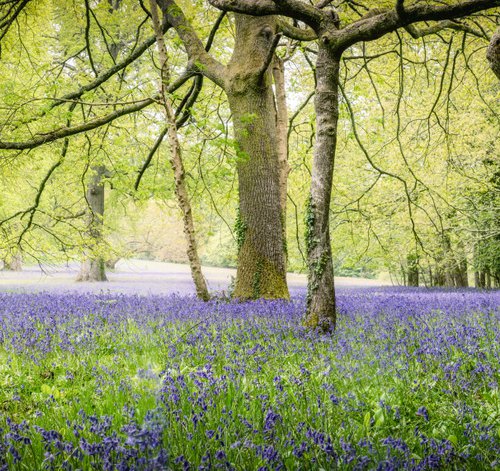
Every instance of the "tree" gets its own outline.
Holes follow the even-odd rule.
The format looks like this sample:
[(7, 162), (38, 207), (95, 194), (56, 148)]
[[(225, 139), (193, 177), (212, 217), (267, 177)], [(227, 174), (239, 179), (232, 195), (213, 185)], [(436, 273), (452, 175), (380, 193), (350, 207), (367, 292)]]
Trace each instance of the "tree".
[[(427, 284), (424, 267), (432, 265), (433, 255), (426, 252), (431, 245), (438, 252), (437, 234), (444, 234), (455, 221), (455, 217), (441, 226), (431, 217), (422, 224), (432, 205), (438, 213), (444, 207), (435, 204), (440, 199), (419, 178), (410, 165), (400, 166), (391, 154), (380, 164), (381, 158), (374, 159), (360, 141), (365, 135), (366, 113), (357, 111), (367, 109), (371, 102), (381, 101), (375, 89), (375, 97), (346, 87), (345, 80), (348, 58), (359, 61), (359, 73), (370, 72), (369, 65), (374, 57), (400, 57), (400, 75), (409, 64), (416, 68), (413, 57), (401, 57), (404, 43), (412, 40), (405, 34), (394, 33), (395, 51), (381, 51), (383, 45), (375, 46), (371, 56), (366, 51), (368, 42), (403, 27), (413, 38), (424, 38), (416, 50), (431, 51), (439, 41), (449, 44), (445, 63), (455, 64), (454, 44), (446, 30), (459, 31), (466, 39), (476, 34), (474, 22), (487, 21), (488, 17), (472, 17), (470, 21), (456, 21), (458, 17), (498, 4), (494, 2), (468, 1), (449, 6), (430, 2), (406, 6), (400, 1), (396, 10), (387, 7), (385, 1), (370, 10), (363, 3), (339, 2), (337, 12), (327, 7), (331, 2), (320, 1), (315, 6), (303, 1), (211, 2), (229, 5), (235, 11), (236, 44), (230, 61), (226, 67), (227, 48), (219, 47), (215, 53), (207, 53), (208, 42), (213, 42), (213, 33), (208, 34), (207, 46), (200, 43), (207, 26), (199, 27), (199, 3), (182, 4), (182, 11), (176, 2), (160, 2), (169, 20), (164, 26), (165, 32), (174, 27), (188, 54), (188, 61), (183, 54), (172, 55), (176, 63), (172, 70), (180, 71), (187, 63), (187, 68), (169, 88), (172, 93), (195, 76), (193, 85), (200, 83), (202, 74), (226, 90), (233, 111), (236, 161), (240, 179), (241, 201), (236, 238), (241, 243), (239, 277), (240, 297), (281, 296), (272, 289), (273, 277), (262, 276), (270, 271), (255, 257), (247, 256), (255, 246), (276, 256), (274, 267), (279, 266), (284, 278), (284, 245), (277, 232), (283, 233), (284, 221), (283, 160), (276, 121), (281, 121), (278, 88), (279, 77), (275, 79), (276, 93), (272, 91), (271, 70), (277, 71), (274, 49), (280, 46), (279, 32), (297, 40), (318, 40), (318, 46), (294, 47), (312, 64), (311, 57), (316, 54), (316, 92), (317, 124), (309, 126), (316, 139), (312, 184), (307, 213), (307, 241), (310, 287), (308, 324), (328, 330), (334, 326), (334, 307), (333, 264), (329, 231), (337, 226), (337, 219), (330, 225), (330, 212), (338, 213), (338, 206), (330, 207), (331, 185), (344, 180), (343, 173), (333, 178), (334, 153), (338, 137), (337, 114), (348, 119), (340, 124), (366, 157), (369, 176), (361, 182), (368, 193), (381, 185), (393, 194), (392, 201), (399, 212), (408, 212), (398, 222), (409, 226), (392, 238), (402, 250), (401, 261), (404, 266), (408, 253), (418, 255), (420, 280)], [(154, 43), (154, 38), (142, 41), (144, 35), (137, 35), (137, 45), (126, 49), (117, 64), (105, 64), (93, 78), (88, 41), (78, 59), (78, 91), (66, 84), (63, 94), (58, 89), (40, 115), (57, 118), (43, 127), (37, 116), (26, 112), (33, 138), (24, 141), (25, 135), (6, 126), (11, 142), (1, 141), (0, 147), (13, 150), (34, 149), (43, 144), (45, 149), (57, 149), (46, 145), (63, 138), (77, 143), (79, 134), (89, 133), (103, 126), (117, 126), (116, 120), (131, 122), (127, 116), (145, 116), (155, 122), (158, 115), (152, 105), (162, 102), (155, 86), (148, 86), (150, 77), (156, 76), (151, 69), (138, 69), (141, 55)], [(109, 78), (131, 70), (144, 81), (129, 80), (130, 90), (121, 99)], [(147, 123), (140, 132), (159, 132), (141, 173), (167, 133), (167, 128), (146, 131)], [(461, 252), (461, 240), (454, 229), (449, 237), (453, 254)], [(69, 124), (61, 104), (79, 101)], [(372, 216), (358, 210), (357, 221), (366, 224)], [(115, 97), (108, 101), (110, 112), (100, 113), (102, 104), (109, 96)], [(208, 10), (201, 15), (214, 23), (220, 21)], [(108, 36), (95, 30), (95, 39), (104, 44)], [(51, 167), (47, 176), (50, 181), (62, 167)], [(430, 63), (428, 74), (435, 73), (431, 60), (419, 58), (420, 62)], [(395, 142), (400, 145), (401, 126), (398, 122)], [(430, 21), (420, 29), (415, 28), (413, 22)], [(443, 74), (443, 80), (434, 82), (441, 90), (446, 80)], [(297, 198), (289, 199), (298, 214)], [(265, 194), (268, 187), (273, 189), (270, 200)], [(289, 23), (283, 16), (294, 17), (294, 24)], [(298, 175), (292, 175), (292, 184), (297, 185)], [(92, 16), (92, 7), (81, 10)], [(249, 232), (248, 218), (255, 218)], [(313, 93), (304, 96), (306, 106)], [(243, 13), (260, 16), (252, 19)], [(437, 115), (434, 105), (430, 115)], [(305, 178), (299, 186), (305, 188)], [(375, 233), (369, 228), (368, 235)]]
[(264, 18), (255, 18), (244, 15), (235, 15), (235, 44), (231, 59), (226, 67), (206, 52), (193, 28), (180, 8), (173, 0), (158, 1), (168, 22), (175, 28), (187, 51), (190, 63), (196, 65), (198, 71), (222, 88), (226, 93), (231, 111), (238, 156), (237, 168), (239, 184), (238, 263), (238, 269), (234, 296), (240, 298), (289, 298), (286, 282), (286, 262), (285, 258), (282, 204), (283, 199), (280, 194), (280, 168), (278, 148), (277, 120), (274, 96), (272, 88), (272, 72), (270, 68), (279, 39), (277, 19), (271, 16)]
[[(278, 27), (275, 19), (264, 19), (239, 16), (235, 19), (237, 34), (235, 48), (232, 59), (226, 67), (213, 58), (205, 49), (191, 25), (175, 2), (165, 1), (159, 3), (167, 20), (164, 31), (173, 25), (185, 45), (189, 58), (186, 72), (169, 86), (169, 93), (175, 91), (192, 76), (202, 74), (224, 89), (228, 97), (232, 112), (238, 157), (237, 169), (239, 177), (240, 221), (238, 268), (235, 296), (243, 298), (287, 298), (285, 245), (283, 234), (284, 219), (281, 203), (284, 199), (280, 194), (279, 159), (277, 147), (276, 110), (271, 80), (272, 73), (270, 67), (279, 38), (276, 34)], [(113, 113), (93, 119), (81, 124), (53, 130), (23, 142), (0, 142), (0, 148), (16, 150), (30, 149), (100, 127), (128, 114), (140, 111), (155, 102), (157, 97), (152, 97), (116, 109)], [(63, 95), (65, 100), (79, 99), (86, 92), (96, 89), (133, 61), (139, 56), (135, 53), (96, 77), (94, 81), (73, 92)], [(57, 106), (61, 103), (56, 99), (53, 106)], [(142, 53), (149, 47), (144, 45)], [(287, 169), (282, 165), (282, 172)]]
[[(318, 48), (315, 71), (316, 77), (315, 109), (316, 115), (316, 136), (310, 196), (307, 212), (307, 251), (309, 271), (308, 276), (309, 281), (306, 325), (327, 332), (335, 329), (336, 319), (334, 282), (329, 217), (337, 136), (337, 127), (339, 111), (339, 74), (342, 55), (350, 47), (359, 42), (372, 41), (401, 28), (409, 30), (417, 37), (457, 25), (448, 21), (500, 5), (499, 0), (470, 0), (453, 5), (427, 4), (414, 4), (406, 7), (403, 0), (398, 0), (395, 8), (373, 9), (360, 19), (340, 28), (340, 19), (335, 9), (325, 8), (331, 1), (320, 1), (316, 6), (297, 0), (260, 0), (256, 2), (241, 0), (210, 0), (210, 4), (225, 10), (260, 16), (273, 15), (284, 15), (306, 23), (318, 39)], [(416, 31), (412, 24), (427, 21), (438, 21), (437, 26), (431, 27), (426, 31)]]
[(164, 40), (155, 0), (150, 0), (151, 14), (156, 37), (157, 44), (160, 61), (160, 89), (161, 99), (165, 110), (165, 114), (168, 128), (167, 132), (170, 146), (171, 154), (170, 162), (174, 171), (175, 191), (178, 203), (183, 215), (183, 220), (184, 232), (187, 244), (187, 253), (190, 265), (192, 276), (198, 297), (206, 301), (210, 298), (206, 282), (202, 273), (200, 260), (198, 254), (191, 204), (185, 180), (185, 172), (181, 152), (181, 146), (177, 132), (177, 127), (175, 113), (168, 94), (168, 89), (170, 78), (170, 73), (168, 61), (168, 52)]

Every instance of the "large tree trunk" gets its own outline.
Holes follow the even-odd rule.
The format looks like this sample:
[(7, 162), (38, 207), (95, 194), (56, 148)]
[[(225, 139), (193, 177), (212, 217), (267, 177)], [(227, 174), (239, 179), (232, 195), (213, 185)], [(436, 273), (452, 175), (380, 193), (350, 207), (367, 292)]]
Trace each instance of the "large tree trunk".
[(315, 101), (316, 123), (316, 140), (313, 161), (311, 189), (308, 206), (306, 210), (306, 237), (308, 268), (308, 287), (306, 325), (313, 328), (318, 328), (325, 332), (335, 330), (336, 321), (334, 278), (329, 227), (329, 215), (337, 134), (339, 94), (339, 75), (340, 59), (331, 48), (327, 42), (319, 41), (319, 45), (316, 67), (316, 90)]
[(105, 192), (103, 180), (106, 173), (106, 169), (103, 165), (99, 165), (92, 168), (93, 174), (87, 189), (86, 195), (89, 208), (88, 221), (88, 235), (90, 239), (90, 246), (88, 250), (86, 258), (82, 261), (80, 270), (76, 281), (95, 281), (99, 282), (103, 281), (107, 281), (105, 270), (105, 261), (101, 253), (103, 236), (103, 221), (105, 202)]
[(226, 91), (233, 118), (234, 131), (239, 155), (237, 166), (239, 181), (240, 219), (238, 239), (240, 241), (236, 282), (234, 296), (242, 299), (263, 298), (288, 298), (289, 294), (286, 282), (286, 265), (284, 245), (283, 217), (279, 183), (280, 179), (276, 122), (276, 111), (272, 87), (270, 67), (263, 69), (276, 31), (276, 21), (274, 17), (257, 18), (236, 14), (236, 41), (233, 55), (229, 64)]
[(157, 43), (160, 60), (161, 84), (162, 103), (164, 107), (168, 128), (168, 139), (171, 151), (170, 158), (170, 162), (174, 172), (174, 185), (177, 201), (182, 213), (184, 235), (187, 243), (187, 254), (190, 266), (191, 272), (197, 295), (201, 299), (207, 301), (210, 297), (205, 278), (202, 273), (200, 260), (198, 255), (195, 231), (190, 200), (187, 185), (185, 179), (185, 172), (182, 157), (181, 147), (178, 136), (175, 115), (167, 90), (168, 84), (169, 70), (167, 50), (164, 41), (158, 16), (157, 6), (155, 0), (150, 0), (152, 17)]

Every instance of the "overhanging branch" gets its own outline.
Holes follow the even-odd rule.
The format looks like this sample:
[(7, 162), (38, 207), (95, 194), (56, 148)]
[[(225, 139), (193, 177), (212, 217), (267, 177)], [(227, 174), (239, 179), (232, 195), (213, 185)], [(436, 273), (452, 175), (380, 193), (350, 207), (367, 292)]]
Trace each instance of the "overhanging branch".
[(382, 12), (373, 16), (365, 17), (349, 25), (345, 28), (334, 33), (334, 43), (337, 50), (341, 52), (357, 42), (375, 40), (386, 34), (394, 31), (402, 27), (407, 27), (415, 23), (426, 21), (440, 21), (457, 19), (477, 12), (493, 8), (500, 6), (500, 0), (468, 0), (450, 5), (444, 5), (414, 4), (404, 8), (403, 0), (398, 0), (397, 4), (395, 9)]
[[(147, 98), (132, 105), (126, 106), (107, 115), (72, 127), (65, 127), (43, 134), (36, 135), (31, 139), (27, 141), (17, 142), (10, 142), (0, 141), (0, 149), (11, 150), (22, 150), (33, 149), (42, 145), (64, 138), (92, 130), (109, 123), (121, 117), (141, 110), (154, 103), (159, 99), (159, 95), (151, 98)], [(185, 83), (194, 73), (191, 69), (188, 69), (174, 82), (168, 87), (168, 92), (172, 93)]]

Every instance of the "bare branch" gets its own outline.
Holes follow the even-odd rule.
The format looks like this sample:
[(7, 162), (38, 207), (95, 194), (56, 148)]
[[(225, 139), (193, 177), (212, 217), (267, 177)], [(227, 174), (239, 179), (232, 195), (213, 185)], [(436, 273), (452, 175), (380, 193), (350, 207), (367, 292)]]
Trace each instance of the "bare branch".
[(415, 23), (425, 21), (438, 21), (455, 19), (469, 15), (473, 13), (500, 6), (500, 0), (469, 0), (449, 5), (430, 5), (426, 3), (418, 3), (405, 8), (402, 0), (398, 0), (396, 8), (373, 16), (365, 17), (349, 25), (344, 29), (334, 32), (333, 37), (334, 47), (340, 52), (354, 44), (361, 41), (371, 41), (377, 39), (386, 34)]
[(465, 32), (474, 36), (481, 38), (486, 38), (485, 34), (481, 31), (478, 31), (468, 25), (455, 21), (449, 20), (445, 20), (439, 22), (434, 25), (419, 30), (413, 25), (407, 25), (405, 29), (414, 39), (418, 39), (424, 36), (435, 34), (445, 29), (450, 29), (452, 30)]
[(299, 0), (209, 0), (210, 5), (225, 11), (229, 11), (256, 16), (279, 15), (290, 17), (304, 22), (314, 29), (317, 29), (326, 16), (325, 12), (314, 6)]
[[(0, 141), (0, 149), (19, 150), (33, 149), (47, 143), (53, 142), (57, 140), (91, 130), (111, 122), (118, 118), (127, 115), (145, 108), (155, 102), (159, 99), (159, 95), (154, 97), (144, 99), (132, 105), (126, 106), (107, 115), (72, 127), (65, 127), (43, 134), (36, 135), (31, 139), (27, 141), (17, 142), (10, 142)], [(190, 78), (194, 73), (189, 69), (168, 87), (169, 94), (176, 90)]]
[(139, 171), (134, 187), (135, 191), (137, 191), (139, 187), (140, 183), (145, 172), (148, 168), (151, 162), (154, 155), (160, 146), (168, 131), (169, 127), (167, 124), (161, 131), (159, 135), (154, 144), (150, 150), (146, 159), (143, 165)]
[(278, 23), (278, 27), (285, 36), (289, 38), (301, 41), (311, 41), (317, 39), (317, 34), (311, 28), (304, 29), (291, 25), (289, 22), (282, 18), (279, 18)]

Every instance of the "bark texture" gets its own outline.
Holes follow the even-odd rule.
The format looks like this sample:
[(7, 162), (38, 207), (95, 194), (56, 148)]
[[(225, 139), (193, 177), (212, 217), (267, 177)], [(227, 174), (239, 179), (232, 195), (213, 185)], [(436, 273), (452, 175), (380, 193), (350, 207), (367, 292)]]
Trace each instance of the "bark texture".
[(288, 175), (290, 170), (288, 160), (288, 112), (286, 98), (285, 69), (283, 60), (276, 56), (273, 63), (273, 75), (275, 88), (276, 110), (277, 146), (278, 151), (279, 167), (280, 202), (282, 214), (284, 237), (286, 241), (286, 219), (287, 187)]
[(319, 41), (319, 46), (316, 67), (316, 75), (317, 79), (315, 101), (316, 123), (316, 140), (314, 152), (312, 174), (310, 199), (306, 211), (306, 242), (308, 266), (308, 288), (306, 326), (313, 328), (318, 328), (324, 332), (334, 331), (336, 323), (335, 295), (333, 267), (329, 223), (329, 215), (335, 155), (336, 150), (339, 95), (339, 77), (340, 57), (330, 45), (328, 41)]
[(234, 296), (238, 298), (290, 298), (286, 281), (286, 268), (282, 205), (280, 190), (280, 167), (277, 130), (277, 116), (274, 98), (269, 54), (273, 54), (273, 43), (277, 29), (275, 17), (256, 18), (237, 14), (235, 18), (236, 28), (236, 41), (232, 58), (227, 68), (226, 92), (233, 117), (234, 130), (239, 156), (237, 167), (239, 183), (239, 212), (240, 222), (238, 238), (240, 242), (237, 273)]
[(487, 50), (487, 59), (489, 63), (491, 68), (500, 81), (500, 29), (493, 35)]
[(103, 165), (99, 165), (92, 168), (93, 174), (88, 186), (86, 194), (89, 209), (88, 218), (88, 235), (91, 241), (90, 246), (87, 251), (87, 255), (83, 261), (76, 281), (92, 281), (94, 282), (107, 281), (105, 269), (105, 261), (100, 253), (103, 237), (103, 222), (105, 203), (105, 190), (103, 180), (106, 173), (106, 169)]
[(181, 146), (178, 138), (175, 114), (168, 93), (168, 83), (169, 79), (168, 62), (168, 57), (158, 16), (157, 6), (155, 0), (150, 0), (152, 18), (157, 40), (157, 44), (160, 60), (161, 82), (161, 93), (162, 103), (164, 107), (168, 129), (167, 135), (170, 148), (170, 161), (174, 174), (174, 185), (177, 202), (182, 213), (184, 235), (187, 243), (187, 254), (193, 280), (198, 297), (206, 301), (210, 298), (205, 278), (202, 273), (200, 260), (198, 255), (195, 231), (189, 195), (187, 185), (185, 179), (185, 172), (183, 164)]

